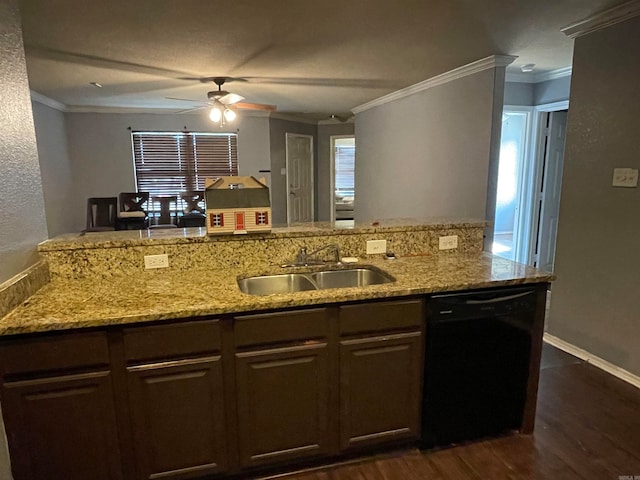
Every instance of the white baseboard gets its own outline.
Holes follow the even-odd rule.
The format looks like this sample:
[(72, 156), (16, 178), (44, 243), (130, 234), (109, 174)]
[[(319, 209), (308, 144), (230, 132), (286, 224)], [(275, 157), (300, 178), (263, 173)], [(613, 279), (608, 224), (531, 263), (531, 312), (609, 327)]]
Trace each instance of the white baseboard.
[(592, 354), (585, 350), (575, 346), (559, 338), (544, 332), (543, 340), (547, 343), (581, 359), (626, 382), (640, 389), (640, 377), (605, 360)]

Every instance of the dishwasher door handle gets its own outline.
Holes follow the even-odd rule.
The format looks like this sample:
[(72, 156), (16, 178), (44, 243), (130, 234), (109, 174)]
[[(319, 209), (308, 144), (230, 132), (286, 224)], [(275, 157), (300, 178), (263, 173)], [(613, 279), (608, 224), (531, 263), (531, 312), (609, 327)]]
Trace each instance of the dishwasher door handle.
[(512, 300), (530, 295), (535, 294), (535, 291), (531, 290), (532, 291), (528, 291), (516, 294), (506, 296), (502, 296), (494, 298), (483, 300), (465, 300), (463, 304), (472, 305), (478, 305), (498, 303)]

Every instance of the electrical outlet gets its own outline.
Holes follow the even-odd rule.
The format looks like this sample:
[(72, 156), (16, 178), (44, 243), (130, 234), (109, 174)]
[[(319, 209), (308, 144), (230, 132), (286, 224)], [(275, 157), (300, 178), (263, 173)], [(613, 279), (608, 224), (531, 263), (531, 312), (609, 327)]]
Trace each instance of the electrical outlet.
[(458, 236), (456, 235), (451, 235), (449, 236), (443, 236), (439, 237), (439, 250), (441, 250), (454, 249), (458, 247)]
[(161, 254), (157, 255), (145, 255), (144, 258), (145, 269), (169, 268), (169, 264), (168, 255), (166, 254)]
[(614, 168), (614, 173), (613, 177), (612, 186), (619, 187), (631, 187), (629, 188), (637, 187), (638, 183), (638, 169), (626, 168)]
[(366, 254), (382, 254), (386, 253), (387, 249), (387, 240), (371, 240), (366, 242)]

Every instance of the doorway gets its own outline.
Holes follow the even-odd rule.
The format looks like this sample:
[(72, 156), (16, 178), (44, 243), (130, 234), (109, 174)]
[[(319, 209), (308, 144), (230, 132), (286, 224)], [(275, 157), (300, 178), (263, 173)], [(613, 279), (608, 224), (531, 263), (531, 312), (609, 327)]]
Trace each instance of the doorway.
[(300, 134), (286, 133), (286, 171), (287, 197), (287, 223), (312, 222), (314, 218), (314, 212), (313, 147), (313, 136)]
[(498, 174), (498, 182), (492, 253), (522, 263), (524, 263), (553, 272), (566, 131), (568, 100), (534, 107), (519, 107), (505, 106), (503, 111), (501, 144)]
[(355, 136), (351, 135), (330, 136), (331, 161), (330, 162), (330, 189), (331, 211), (330, 220), (344, 224), (353, 223), (354, 217), (355, 179)]
[(492, 253), (515, 261), (522, 261), (524, 253), (527, 249), (529, 238), (527, 227), (527, 197), (530, 192), (528, 186), (531, 178), (530, 174), (531, 168), (531, 128), (533, 112), (533, 107), (505, 107), (503, 111), (501, 142), (499, 161), (494, 229), (494, 241), (492, 247)]

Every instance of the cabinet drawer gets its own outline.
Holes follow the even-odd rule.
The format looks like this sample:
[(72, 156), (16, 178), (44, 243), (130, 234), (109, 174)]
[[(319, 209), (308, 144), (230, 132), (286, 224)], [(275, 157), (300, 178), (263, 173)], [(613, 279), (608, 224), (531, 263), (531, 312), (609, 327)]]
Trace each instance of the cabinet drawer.
[(260, 344), (280, 343), (317, 338), (327, 338), (328, 331), (327, 310), (323, 308), (243, 316), (235, 318), (234, 333), (236, 346), (241, 347)]
[(420, 328), (423, 322), (423, 299), (418, 299), (377, 302), (340, 306), (340, 335), (380, 331), (399, 329)]
[(165, 325), (149, 326), (124, 329), (124, 343), (126, 359), (129, 362), (134, 362), (195, 356), (219, 351), (221, 347), (221, 328), (219, 320), (206, 320)]
[(69, 334), (50, 336), (42, 336), (19, 340), (4, 342), (0, 345), (2, 375), (12, 375), (92, 367), (101, 367), (109, 365), (109, 351), (106, 335), (100, 331), (95, 333)]

